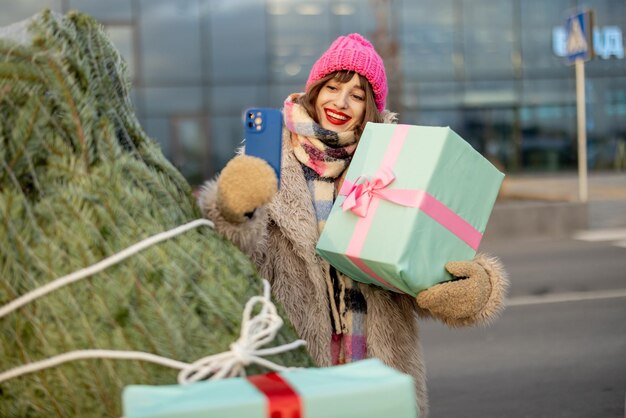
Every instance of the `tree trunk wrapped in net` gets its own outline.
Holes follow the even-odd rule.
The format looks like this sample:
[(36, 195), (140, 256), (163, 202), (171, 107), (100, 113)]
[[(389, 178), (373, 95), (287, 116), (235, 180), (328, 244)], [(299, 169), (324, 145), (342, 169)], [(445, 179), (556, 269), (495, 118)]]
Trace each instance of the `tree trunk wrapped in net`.
[[(62, 17), (46, 11), (21, 24), (0, 31), (0, 93), (0, 306), (59, 277), (95, 263), (143, 239), (200, 217), (187, 181), (162, 155), (158, 146), (146, 136), (134, 115), (123, 61), (94, 19), (74, 12)], [(69, 351), (91, 348), (144, 351), (186, 362), (226, 350), (239, 336), (242, 310), (248, 298), (262, 293), (262, 284), (252, 264), (243, 254), (205, 225), (150, 248), (94, 276), (62, 288), (0, 319), (0, 372)], [(81, 360), (0, 383), (0, 417), (121, 416), (120, 392), (126, 384), (175, 384), (177, 371), (150, 363), (114, 360)], [(312, 365), (305, 349), (300, 348), (273, 359), (290, 366)], [(276, 346), (298, 338), (290, 326), (284, 326), (275, 340)]]

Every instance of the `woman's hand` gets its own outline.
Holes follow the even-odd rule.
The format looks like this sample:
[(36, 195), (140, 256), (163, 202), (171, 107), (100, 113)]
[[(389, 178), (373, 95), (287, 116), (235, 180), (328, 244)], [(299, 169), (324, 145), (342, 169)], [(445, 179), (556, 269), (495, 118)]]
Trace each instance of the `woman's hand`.
[(278, 182), (274, 171), (269, 164), (260, 158), (244, 155), (235, 156), (224, 168), (217, 181), (217, 207), (224, 218), (230, 222), (237, 223), (242, 223), (252, 218), (256, 209), (268, 203), (276, 193)]
[(508, 282), (500, 262), (495, 259), (480, 255), (471, 261), (457, 261), (446, 263), (446, 269), (457, 279), (436, 285), (419, 293), (416, 298), (419, 306), (428, 313), (451, 326), (464, 326), (491, 319), (504, 307), (504, 299)]

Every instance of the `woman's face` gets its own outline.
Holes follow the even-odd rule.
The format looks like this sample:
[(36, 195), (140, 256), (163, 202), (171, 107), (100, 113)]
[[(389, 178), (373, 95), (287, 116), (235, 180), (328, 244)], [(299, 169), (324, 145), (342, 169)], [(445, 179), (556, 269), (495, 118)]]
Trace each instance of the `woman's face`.
[(340, 133), (341, 132), (351, 131), (361, 124), (365, 113), (365, 92), (360, 86), (359, 76), (355, 73), (351, 79), (345, 83), (340, 83), (332, 78), (324, 84), (319, 93), (315, 105), (316, 113), (317, 113), (320, 125), (325, 129)]

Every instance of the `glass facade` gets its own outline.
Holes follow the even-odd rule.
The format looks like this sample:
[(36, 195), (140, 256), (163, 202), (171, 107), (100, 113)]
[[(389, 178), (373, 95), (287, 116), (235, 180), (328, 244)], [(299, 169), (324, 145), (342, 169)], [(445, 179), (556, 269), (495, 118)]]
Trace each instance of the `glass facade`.
[(402, 123), (450, 126), (493, 162), (506, 172), (557, 171), (577, 169), (575, 69), (564, 62), (564, 21), (569, 11), (581, 7), (592, 8), (595, 16), (594, 47), (597, 57), (586, 64), (588, 163), (592, 171), (612, 168), (626, 142), (626, 63), (623, 34), (626, 30), (626, 1), (619, 0), (339, 0), (0, 0), (0, 26), (26, 18), (45, 7), (63, 13), (75, 8), (93, 16), (105, 26), (110, 37), (127, 60), (137, 115), (148, 134), (160, 143), (165, 154), (194, 185), (218, 172), (242, 142), (241, 111), (248, 106), (280, 107), (287, 94), (302, 90), (312, 63), (338, 35), (359, 31), (374, 43), (385, 61), (390, 84), (389, 109), (399, 112)]

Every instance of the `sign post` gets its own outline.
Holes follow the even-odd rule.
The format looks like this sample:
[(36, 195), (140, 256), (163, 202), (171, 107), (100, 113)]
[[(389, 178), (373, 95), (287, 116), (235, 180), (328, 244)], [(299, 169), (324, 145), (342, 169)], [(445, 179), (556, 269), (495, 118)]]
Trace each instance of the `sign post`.
[(593, 55), (592, 35), (593, 31), (592, 13), (589, 9), (577, 13), (567, 18), (566, 23), (566, 55), (570, 64), (575, 63), (576, 85), (577, 119), (578, 151), (579, 193), (579, 201), (586, 202), (588, 198), (587, 169), (587, 153), (585, 91), (585, 83), (584, 62), (591, 59)]

